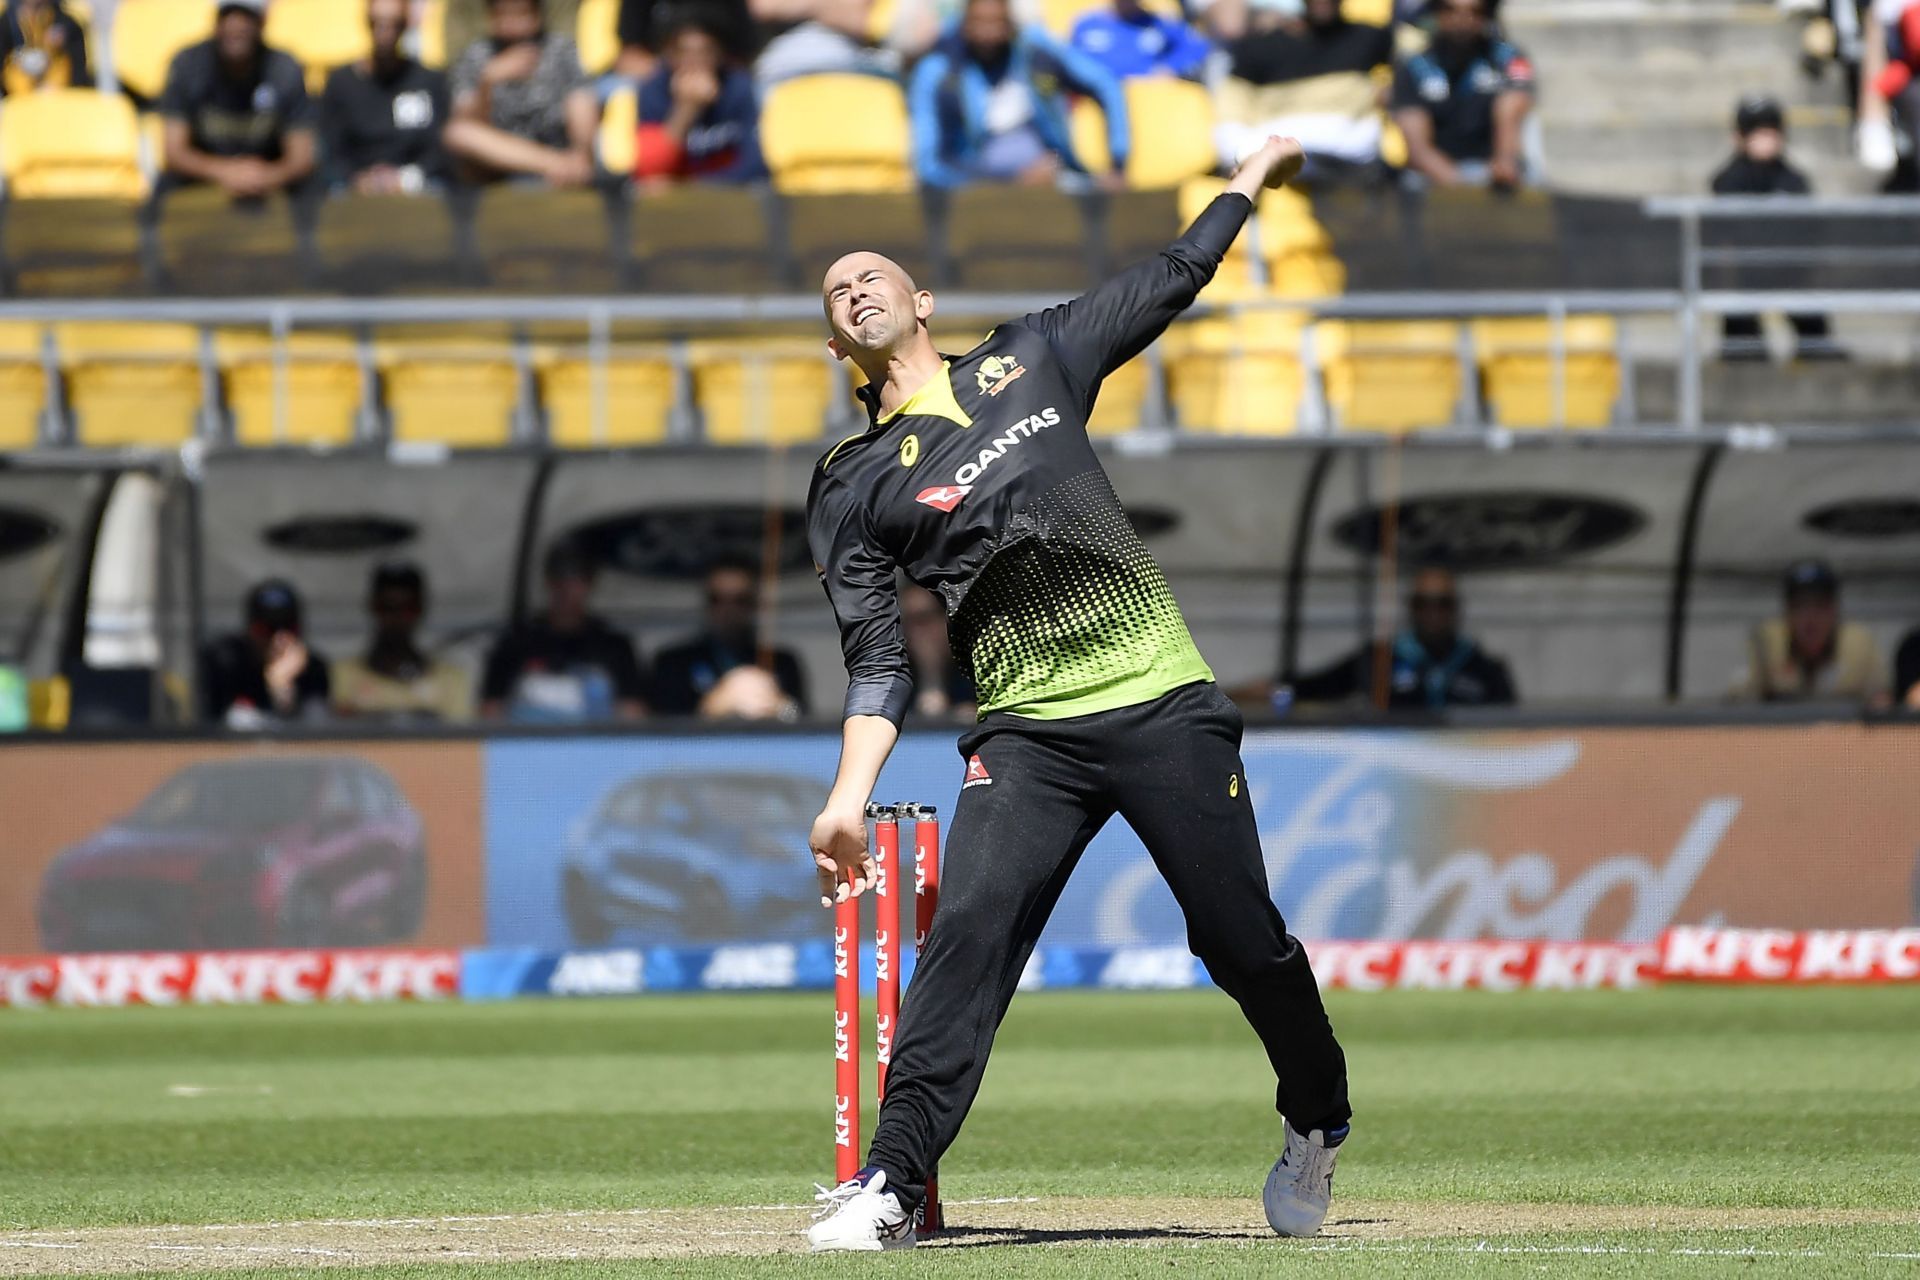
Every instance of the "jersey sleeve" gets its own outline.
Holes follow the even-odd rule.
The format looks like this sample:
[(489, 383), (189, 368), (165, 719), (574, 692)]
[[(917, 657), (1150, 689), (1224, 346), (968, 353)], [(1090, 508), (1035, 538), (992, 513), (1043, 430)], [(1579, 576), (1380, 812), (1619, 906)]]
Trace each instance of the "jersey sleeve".
[(816, 472), (808, 503), (808, 533), (811, 552), (837, 622), (848, 679), (844, 716), (878, 715), (900, 726), (911, 698), (912, 682), (892, 560), (873, 538), (866, 510), (846, 485), (827, 475), (824, 467)]
[(1089, 395), (1103, 378), (1143, 350), (1189, 305), (1214, 274), (1252, 209), (1251, 202), (1237, 193), (1226, 193), (1216, 198), (1178, 239), (1162, 252), (1123, 271), (1081, 297), (1023, 318), (1024, 324), (1044, 337), (1069, 373)]

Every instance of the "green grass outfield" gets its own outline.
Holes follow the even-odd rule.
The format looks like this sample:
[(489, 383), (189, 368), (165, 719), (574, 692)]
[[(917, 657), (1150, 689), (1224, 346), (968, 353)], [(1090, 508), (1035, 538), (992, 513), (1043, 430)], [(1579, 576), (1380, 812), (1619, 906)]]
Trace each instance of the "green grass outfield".
[[(1565, 993), (1377, 993), (1330, 998), (1350, 1059), (1356, 1130), (1341, 1163), (1334, 1216), (1375, 1217), (1313, 1243), (1258, 1238), (1243, 1229), (1146, 1230), (1208, 1209), (1258, 1222), (1257, 1188), (1279, 1145), (1266, 1061), (1230, 1002), (1216, 993), (1038, 993), (1017, 999), (967, 1130), (942, 1167), (951, 1200), (1033, 1199), (950, 1211), (955, 1225), (991, 1220), (1003, 1234), (954, 1232), (949, 1247), (864, 1261), (902, 1275), (1335, 1274), (1578, 1274), (1920, 1274), (1920, 986), (1885, 989), (1698, 989)], [(558, 1245), (545, 1257), (542, 1231), (593, 1228), (590, 1253), (646, 1217), (525, 1216), (545, 1211), (670, 1210), (695, 1224), (783, 1240), (799, 1214), (743, 1208), (797, 1204), (831, 1172), (830, 1000), (822, 993), (466, 1005), (55, 1011), (0, 1014), (0, 1273), (386, 1261), (341, 1275), (531, 1277), (842, 1274), (849, 1264), (796, 1257), (594, 1258)], [(503, 1214), (456, 1228), (479, 1246), (448, 1264), (370, 1249), (276, 1255), (281, 1228), (250, 1231), (259, 1248), (151, 1253), (151, 1225), (380, 1219)], [(518, 1238), (535, 1256), (490, 1264), (494, 1242)], [(1376, 1224), (1403, 1212), (1424, 1226), (1403, 1234)]]

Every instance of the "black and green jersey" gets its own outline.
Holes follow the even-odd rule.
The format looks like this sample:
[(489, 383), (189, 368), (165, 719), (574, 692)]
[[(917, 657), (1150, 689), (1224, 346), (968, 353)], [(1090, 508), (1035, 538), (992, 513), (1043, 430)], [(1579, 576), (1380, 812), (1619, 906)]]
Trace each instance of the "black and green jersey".
[(946, 604), (955, 657), (974, 680), (981, 710), (1060, 719), (1146, 702), (1184, 684), (1211, 679), (1160, 569), (1133, 531), (1084, 429), (1103, 379), (1156, 338), (1209, 281), (1252, 206), (1243, 196), (1218, 197), (1171, 247), (1070, 302), (1001, 325), (966, 355), (943, 356), (944, 370), (883, 418), (872, 387), (861, 390), (873, 421), (867, 431), (836, 444), (815, 468), (807, 509), (811, 549), (840, 627), (849, 683), (844, 713), (884, 715), (898, 724), (911, 697), (911, 679), (895, 588), (896, 569), (939, 595)]

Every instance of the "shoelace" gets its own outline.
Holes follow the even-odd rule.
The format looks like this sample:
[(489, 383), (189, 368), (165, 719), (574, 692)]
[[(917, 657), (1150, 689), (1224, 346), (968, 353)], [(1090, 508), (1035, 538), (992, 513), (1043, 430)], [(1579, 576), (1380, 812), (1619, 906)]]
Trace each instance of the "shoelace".
[(858, 1179), (851, 1179), (831, 1188), (815, 1183), (818, 1206), (813, 1212), (813, 1219), (818, 1220), (830, 1217), (848, 1204), (866, 1188)]
[(1298, 1170), (1302, 1184), (1324, 1183), (1330, 1190), (1336, 1150), (1319, 1146), (1303, 1135), (1289, 1130), (1287, 1144), (1283, 1159), (1286, 1164)]

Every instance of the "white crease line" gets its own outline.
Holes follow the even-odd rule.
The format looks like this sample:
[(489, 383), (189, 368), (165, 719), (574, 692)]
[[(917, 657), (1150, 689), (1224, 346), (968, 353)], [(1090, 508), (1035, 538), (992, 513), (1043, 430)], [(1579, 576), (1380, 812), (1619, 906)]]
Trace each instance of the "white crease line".
[(170, 1096), (188, 1098), (225, 1094), (251, 1096), (263, 1096), (272, 1094), (273, 1088), (268, 1084), (200, 1085), (184, 1083), (168, 1085), (166, 1092)]
[(29, 1240), (0, 1240), (0, 1246), (20, 1248), (63, 1249), (79, 1249), (84, 1246), (79, 1243), (48, 1242)]

